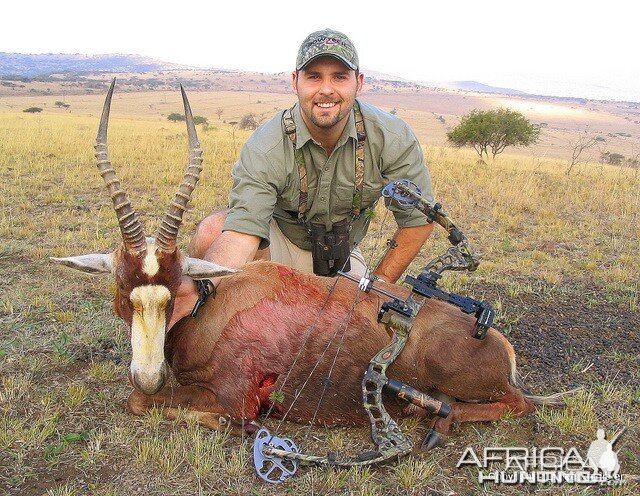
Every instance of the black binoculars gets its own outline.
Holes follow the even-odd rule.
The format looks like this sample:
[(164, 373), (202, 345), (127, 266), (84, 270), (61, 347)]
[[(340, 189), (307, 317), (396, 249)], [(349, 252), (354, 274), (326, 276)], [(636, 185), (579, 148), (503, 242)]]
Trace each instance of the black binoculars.
[(312, 243), (312, 250), (313, 268), (314, 274), (324, 276), (336, 276), (338, 271), (347, 272), (351, 270), (350, 261), (350, 251), (349, 234), (351, 227), (349, 219), (345, 219), (332, 225), (331, 231), (327, 231), (324, 224), (310, 224), (310, 232)]

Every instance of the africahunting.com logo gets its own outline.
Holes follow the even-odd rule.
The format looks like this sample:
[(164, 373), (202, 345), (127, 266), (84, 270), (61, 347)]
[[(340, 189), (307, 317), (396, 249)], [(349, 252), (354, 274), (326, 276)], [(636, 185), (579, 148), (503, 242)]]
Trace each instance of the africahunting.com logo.
[(608, 441), (605, 437), (605, 430), (597, 429), (596, 438), (590, 445), (584, 457), (574, 446), (567, 449), (559, 447), (486, 447), (479, 454), (471, 447), (466, 448), (456, 466), (461, 467), (478, 467), (478, 482), (483, 483), (508, 484), (595, 484), (618, 485), (624, 482), (620, 470), (617, 454), (612, 448), (625, 430), (624, 427)]

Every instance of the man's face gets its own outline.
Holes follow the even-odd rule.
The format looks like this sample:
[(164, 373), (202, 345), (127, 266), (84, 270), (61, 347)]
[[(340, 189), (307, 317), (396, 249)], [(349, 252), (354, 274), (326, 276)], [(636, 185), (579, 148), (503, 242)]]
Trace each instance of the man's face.
[(357, 74), (334, 57), (321, 57), (311, 62), (301, 70), (293, 73), (293, 86), (298, 96), (301, 109), (305, 122), (324, 130), (329, 130), (341, 123), (345, 124), (356, 98), (361, 93), (363, 81), (363, 74)]

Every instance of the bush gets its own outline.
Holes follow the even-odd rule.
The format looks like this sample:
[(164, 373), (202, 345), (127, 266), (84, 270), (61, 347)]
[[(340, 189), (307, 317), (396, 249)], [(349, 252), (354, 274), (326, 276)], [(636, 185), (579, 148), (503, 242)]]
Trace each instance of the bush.
[(470, 113), (463, 116), (460, 124), (447, 134), (448, 139), (456, 146), (470, 145), (475, 149), (482, 159), (483, 155), (488, 156), (490, 150), (494, 158), (508, 146), (528, 146), (536, 142), (539, 136), (540, 129), (525, 118), (521, 113), (507, 109), (501, 108), (496, 110), (484, 111), (474, 110)]
[(617, 153), (605, 152), (601, 154), (601, 160), (605, 163), (613, 165), (621, 165), (625, 158), (624, 155)]
[(30, 107), (28, 108), (23, 110), (23, 112), (30, 113), (37, 113), (42, 112), (43, 109), (39, 107)]
[(208, 125), (208, 119), (205, 117), (196, 115), (195, 117), (194, 115), (194, 123), (197, 125), (201, 124), (206, 125)]
[(186, 120), (185, 115), (178, 113), (172, 113), (168, 115), (167, 119), (173, 122), (184, 121)]
[(249, 129), (250, 130), (255, 130), (259, 125), (255, 116), (255, 115), (250, 113), (243, 116), (239, 123), (239, 128), (245, 130)]

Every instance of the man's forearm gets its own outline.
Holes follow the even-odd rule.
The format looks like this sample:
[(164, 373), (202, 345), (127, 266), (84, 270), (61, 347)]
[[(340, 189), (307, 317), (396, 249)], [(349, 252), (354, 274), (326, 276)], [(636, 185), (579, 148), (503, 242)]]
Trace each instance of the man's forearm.
[(424, 243), (430, 235), (434, 227), (433, 223), (427, 225), (399, 228), (395, 233), (393, 238), (396, 244), (395, 248), (389, 249), (374, 274), (387, 282), (395, 283), (405, 270), (420, 250)]
[[(204, 255), (205, 259), (230, 268), (242, 268), (245, 264), (254, 260), (260, 242), (260, 238), (256, 236), (235, 231), (224, 231), (215, 239)], [(217, 280), (214, 280), (214, 284), (217, 284)]]

